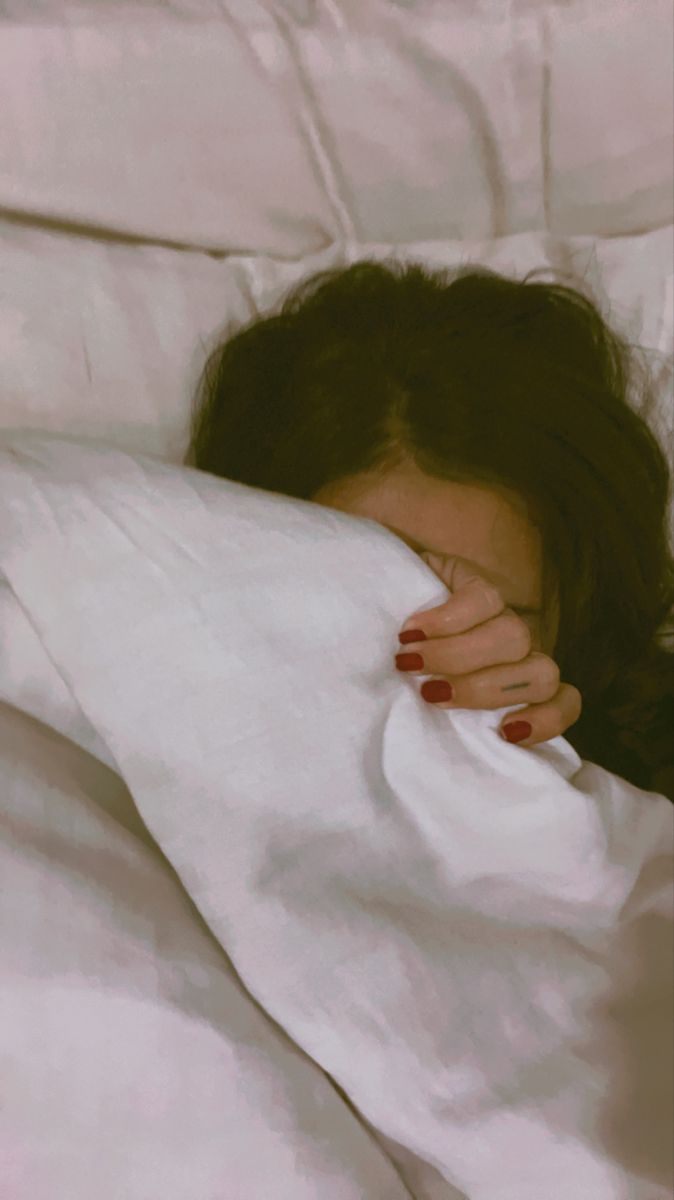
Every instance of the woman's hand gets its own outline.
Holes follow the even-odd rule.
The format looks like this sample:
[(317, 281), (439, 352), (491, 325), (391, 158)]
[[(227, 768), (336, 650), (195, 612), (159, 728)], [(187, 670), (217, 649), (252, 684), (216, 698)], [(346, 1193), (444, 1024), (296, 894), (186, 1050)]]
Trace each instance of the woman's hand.
[[(559, 670), (553, 659), (531, 648), (534, 640), (526, 622), (504, 603), (498, 590), (468, 566), (461, 558), (423, 555), (424, 560), (453, 592), (450, 600), (439, 606), (414, 615), (406, 621), (399, 637), (403, 645), (396, 659), (396, 668), (435, 677), (421, 686), (422, 697), (442, 708), (490, 710), (526, 702), (529, 706), (504, 717), (498, 732), (509, 741), (517, 741), (527, 748), (561, 735), (579, 719), (582, 709), (582, 694), (572, 685), (561, 683)], [(438, 694), (450, 682), (453, 692), (452, 700), (441, 699)], [(423, 663), (408, 660), (407, 655), (422, 655)], [(507, 727), (516, 726), (508, 736)]]

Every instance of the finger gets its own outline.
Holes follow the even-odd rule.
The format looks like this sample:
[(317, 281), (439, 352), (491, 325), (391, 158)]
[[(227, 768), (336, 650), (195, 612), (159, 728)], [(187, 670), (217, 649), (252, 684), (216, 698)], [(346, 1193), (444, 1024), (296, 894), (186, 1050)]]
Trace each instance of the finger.
[[(537, 705), (554, 698), (558, 691), (560, 680), (559, 668), (555, 662), (544, 654), (534, 651), (515, 666), (511, 663), (500, 666), (495, 666), (462, 675), (446, 673), (442, 676), (452, 685), (453, 693), (451, 701), (443, 703), (443, 707), (458, 709), (494, 710), (520, 702), (529, 702)], [(434, 676), (441, 673), (433, 671)]]
[(400, 634), (419, 629), (426, 639), (445, 636), (466, 631), (503, 612), (505, 605), (499, 590), (485, 579), (458, 556), (443, 556), (427, 553), (421, 556), (452, 593), (449, 599), (439, 606), (416, 613), (406, 620)]
[[(527, 723), (530, 727), (530, 732), (523, 737), (518, 737), (514, 743), (525, 748), (548, 741), (555, 737), (562, 736), (569, 727), (577, 722), (582, 712), (582, 697), (580, 691), (572, 685), (561, 682), (555, 695), (544, 703), (534, 703), (504, 717), (497, 732), (504, 740), (509, 741), (504, 732), (506, 726)], [(436, 702), (434, 707), (447, 709), (461, 707), (453, 700), (448, 702)]]
[(499, 735), (506, 741), (510, 740), (505, 733), (505, 727), (519, 722), (526, 723), (531, 727), (531, 732), (523, 738), (518, 738), (516, 744), (525, 748), (540, 744), (559, 736), (563, 736), (567, 729), (577, 722), (582, 712), (582, 696), (578, 689), (569, 684), (561, 683), (555, 697), (545, 703), (531, 705), (515, 713), (510, 714), (504, 718), (498, 731)]
[(453, 680), (454, 676), (473, 675), (492, 667), (498, 667), (504, 664), (522, 663), (532, 652), (532, 634), (526, 623), (510, 609), (501, 614), (463, 633), (410, 643), (404, 645), (405, 659), (410, 655), (418, 655), (416, 667), (409, 661), (395, 662), (399, 669), (412, 668), (416, 673), (446, 675)]

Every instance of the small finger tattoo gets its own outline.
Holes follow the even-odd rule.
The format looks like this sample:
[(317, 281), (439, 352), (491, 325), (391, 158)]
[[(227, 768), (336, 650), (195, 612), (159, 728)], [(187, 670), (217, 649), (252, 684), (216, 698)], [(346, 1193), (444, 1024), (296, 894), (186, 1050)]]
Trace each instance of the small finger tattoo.
[(530, 686), (530, 682), (522, 682), (505, 686), (501, 690), (505, 692), (515, 690), (526, 688)]

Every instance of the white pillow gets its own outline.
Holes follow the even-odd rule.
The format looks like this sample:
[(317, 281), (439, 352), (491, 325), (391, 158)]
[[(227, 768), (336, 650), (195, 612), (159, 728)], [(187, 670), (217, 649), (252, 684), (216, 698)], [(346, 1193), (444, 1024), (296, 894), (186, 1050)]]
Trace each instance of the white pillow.
[(131, 247), (0, 224), (0, 356), (3, 368), (0, 413), (0, 429), (26, 428), (68, 437), (93, 438), (130, 453), (156, 455), (179, 465), (187, 448), (192, 398), (207, 355), (228, 333), (249, 320), (275, 310), (292, 286), (320, 271), (345, 268), (359, 258), (416, 260), (435, 268), (480, 263), (509, 276), (522, 277), (529, 271), (548, 267), (572, 274), (561, 281), (589, 287), (620, 332), (654, 352), (654, 407), (646, 415), (672, 461), (674, 420), (671, 359), (674, 353), (674, 226), (640, 237), (597, 240), (590, 238), (551, 238), (542, 232), (479, 242), (440, 241), (403, 244), (361, 244), (347, 252), (337, 243), (320, 254), (286, 262), (254, 254), (221, 260), (185, 251), (178, 254), (159, 247)]
[(90, 231), (226, 253), (266, 253), (289, 259), (317, 252), (331, 242), (495, 238), (537, 229), (553, 235), (626, 236), (655, 228), (671, 221), (672, 163), (672, 7), (669, 0), (570, 0), (511, 5), (439, 0), (336, 0), (318, 5), (307, 0), (134, 0), (5, 0), (0, 55), (0, 203), (5, 209)]
[(392, 666), (399, 627), (410, 613), (447, 598), (445, 585), (398, 539), (375, 523), (137, 456), (37, 435), (5, 435), (0, 459), (1, 569), (57, 668), (118, 766), (148, 827), (257, 1001), (344, 1090), (363, 1118), (469, 1195), (497, 1200), (619, 1200), (666, 1200), (670, 1114), (663, 1097), (671, 1064), (641, 1052), (671, 1000), (653, 959), (643, 962), (643, 931), (664, 962), (671, 956), (671, 803), (582, 760), (562, 737), (530, 751), (504, 743), (495, 733), (503, 712), (436, 711), (418, 699), (418, 680), (401, 679)]
[(212, 2), (187, 17), (173, 4), (120, 3), (116, 0), (21, 0), (11, 18), (0, 16), (0, 203), (6, 211), (85, 235), (109, 239), (211, 251), (271, 253), (285, 258), (314, 252), (339, 235), (339, 223), (328, 199), (310, 140), (303, 136), (303, 96), (272, 9), (253, 0), (237, 0), (231, 14)]
[[(617, 237), (649, 231), (671, 221), (674, 125), (671, 98), (672, 5), (666, 0), (636, 6), (632, 0), (543, 0), (515, 5), (452, 0), (337, 0), (333, 5), (300, 3), (292, 4), (284, 29), (311, 84), (311, 115), (331, 170), (325, 178), (347, 219), (342, 221), (360, 242), (495, 238), (539, 229), (550, 235)], [(304, 21), (294, 16), (299, 7), (306, 9)]]

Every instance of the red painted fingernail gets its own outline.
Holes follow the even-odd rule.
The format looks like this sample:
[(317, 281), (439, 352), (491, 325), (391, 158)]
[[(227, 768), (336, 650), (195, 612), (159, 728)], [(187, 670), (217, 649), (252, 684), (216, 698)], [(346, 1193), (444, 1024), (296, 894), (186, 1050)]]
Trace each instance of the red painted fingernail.
[(398, 654), (395, 659), (397, 670), (402, 671), (422, 670), (424, 665), (423, 657), (419, 654), (415, 653)]
[(532, 731), (532, 727), (527, 721), (515, 721), (504, 726), (502, 731), (501, 736), (510, 743), (517, 743), (529, 737)]
[(399, 633), (399, 640), (402, 644), (406, 644), (423, 641), (427, 640), (425, 633), (423, 631), (414, 629)]
[(432, 680), (423, 684), (421, 688), (421, 694), (424, 700), (432, 703), (439, 702), (445, 702), (451, 700), (453, 696), (453, 688), (451, 684), (443, 680)]

